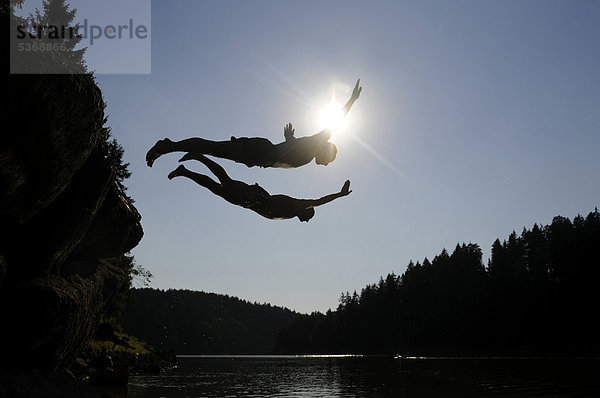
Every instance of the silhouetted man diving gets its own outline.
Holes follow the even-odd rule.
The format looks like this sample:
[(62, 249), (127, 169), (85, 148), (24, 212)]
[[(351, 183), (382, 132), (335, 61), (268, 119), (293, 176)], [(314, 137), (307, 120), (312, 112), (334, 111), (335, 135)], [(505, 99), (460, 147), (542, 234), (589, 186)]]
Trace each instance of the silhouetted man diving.
[(189, 158), (198, 160), (206, 165), (213, 174), (219, 179), (218, 183), (208, 176), (193, 172), (181, 165), (168, 175), (169, 179), (182, 176), (190, 179), (231, 203), (254, 211), (264, 217), (276, 220), (298, 217), (300, 221), (309, 221), (315, 214), (314, 207), (322, 205), (351, 193), (349, 180), (347, 180), (340, 191), (317, 199), (299, 199), (284, 195), (271, 195), (257, 184), (251, 185), (230, 178), (221, 166), (201, 154), (194, 154)]
[[(331, 130), (327, 129), (308, 137), (295, 138), (293, 126), (289, 122), (284, 128), (285, 141), (276, 145), (267, 139), (258, 137), (249, 138), (245, 137), (239, 138), (231, 137), (230, 141), (213, 141), (200, 138), (191, 138), (178, 141), (172, 141), (167, 138), (158, 141), (146, 154), (146, 159), (148, 166), (152, 167), (154, 161), (162, 155), (174, 152), (184, 152), (208, 155), (231, 160), (244, 164), (249, 167), (257, 166), (264, 167), (295, 168), (310, 163), (314, 157), (317, 164), (326, 165), (336, 159), (337, 147), (328, 141), (332, 134)], [(351, 97), (343, 108), (344, 115), (346, 115), (362, 91), (359, 78), (354, 88)], [(186, 155), (182, 160), (188, 160), (191, 155)]]

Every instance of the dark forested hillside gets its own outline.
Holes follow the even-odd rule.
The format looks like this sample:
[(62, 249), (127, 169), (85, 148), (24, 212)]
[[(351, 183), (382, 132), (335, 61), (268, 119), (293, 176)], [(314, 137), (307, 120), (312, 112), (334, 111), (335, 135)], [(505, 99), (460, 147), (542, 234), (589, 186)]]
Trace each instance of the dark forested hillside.
[(126, 331), (144, 339), (158, 349), (165, 350), (173, 350), (178, 354), (266, 354), (274, 352), (276, 335), (279, 329), (290, 322), (298, 314), (290, 310), (265, 304), (254, 304), (237, 298), (224, 295), (186, 290), (133, 289), (131, 293), (131, 299), (126, 312), (123, 326)]
[(477, 244), (458, 244), (451, 253), (444, 250), (430, 261), (410, 262), (402, 275), (390, 274), (359, 292), (342, 294), (337, 310), (306, 315), (266, 304), (254, 304), (228, 296), (184, 290), (133, 289), (123, 326), (129, 332), (145, 339), (159, 349), (174, 349), (177, 353), (232, 354), (307, 353), (447, 354), (536, 355), (598, 355), (600, 330), (595, 319), (600, 298), (598, 284), (600, 273), (600, 214), (597, 209), (586, 217), (578, 216), (572, 220), (558, 216), (547, 226), (534, 226), (518, 235), (514, 232), (504, 241), (497, 240), (492, 244), (491, 257), (486, 265), (482, 260), (482, 251)]
[(596, 355), (600, 353), (598, 338), (600, 330), (596, 321), (600, 292), (598, 285), (600, 273), (600, 214), (597, 209), (586, 217), (578, 216), (572, 221), (563, 217), (555, 217), (550, 225), (544, 227), (536, 225), (518, 235), (513, 232), (505, 241), (496, 240), (492, 247), (491, 258), (486, 267), (482, 261), (482, 251), (476, 243), (458, 245), (450, 255), (445, 249), (431, 261), (411, 262), (401, 276), (389, 274), (376, 284), (366, 286), (360, 293), (342, 294), (337, 312), (300, 316), (278, 334), (277, 343), (278, 352), (298, 352), (427, 353), (460, 354), (470, 353), (502, 355), (512, 354), (561, 355)]

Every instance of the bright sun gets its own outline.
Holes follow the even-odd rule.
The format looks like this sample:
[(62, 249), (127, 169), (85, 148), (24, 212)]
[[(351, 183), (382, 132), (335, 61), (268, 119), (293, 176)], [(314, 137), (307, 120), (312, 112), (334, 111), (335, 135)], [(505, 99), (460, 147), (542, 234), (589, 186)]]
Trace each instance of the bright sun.
[(322, 128), (328, 128), (334, 130), (338, 130), (344, 127), (346, 123), (346, 120), (342, 105), (336, 102), (331, 102), (322, 108), (319, 114), (319, 123)]

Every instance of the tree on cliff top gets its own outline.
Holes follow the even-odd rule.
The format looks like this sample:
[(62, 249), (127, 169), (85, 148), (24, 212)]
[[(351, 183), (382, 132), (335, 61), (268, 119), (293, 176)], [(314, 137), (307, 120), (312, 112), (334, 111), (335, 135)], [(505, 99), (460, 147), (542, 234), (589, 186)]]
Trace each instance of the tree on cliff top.
[(83, 56), (87, 48), (75, 50), (75, 46), (81, 41), (82, 35), (78, 33), (79, 24), (73, 24), (73, 20), (78, 9), (69, 9), (69, 4), (64, 0), (44, 0), (42, 3), (42, 12), (36, 8), (34, 14), (30, 14), (27, 20), (30, 30), (42, 40), (54, 44), (60, 44), (61, 50), (60, 55), (68, 60), (72, 63), (86, 70), (88, 70)]
[(103, 127), (103, 140), (106, 146), (106, 157), (109, 161), (115, 173), (115, 184), (118, 192), (128, 199), (133, 203), (133, 199), (126, 194), (127, 187), (123, 183), (123, 181), (131, 176), (131, 172), (129, 170), (129, 163), (124, 163), (123, 161), (124, 149), (111, 134), (111, 129), (108, 127)]
[[(19, 16), (16, 9), (22, 9), (25, 0), (1, 0), (0, 5), (0, 11), (3, 16), (9, 17), (10, 27), (6, 33), (10, 38), (10, 66), (21, 73), (36, 74), (89, 74), (84, 57), (86, 48), (74, 49), (83, 37), (78, 31), (79, 25), (73, 23), (77, 9), (69, 9), (69, 4), (64, 0), (43, 0), (41, 10), (37, 8), (26, 17)], [(24, 47), (28, 51), (21, 51)]]

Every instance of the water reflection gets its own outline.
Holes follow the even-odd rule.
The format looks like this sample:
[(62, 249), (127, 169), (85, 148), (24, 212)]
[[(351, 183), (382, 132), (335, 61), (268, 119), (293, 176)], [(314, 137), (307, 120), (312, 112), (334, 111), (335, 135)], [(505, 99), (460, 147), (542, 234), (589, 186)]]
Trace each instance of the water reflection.
[(179, 358), (180, 367), (161, 375), (132, 377), (127, 393), (128, 398), (155, 397), (446, 397), (450, 396), (471, 397), (532, 397), (575, 397), (600, 396), (600, 389), (595, 382), (599, 361), (591, 360), (457, 359), (394, 359), (390, 357), (291, 357), (189, 357)]

